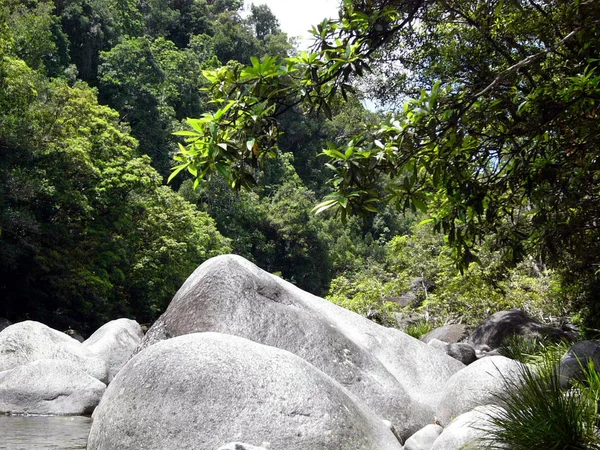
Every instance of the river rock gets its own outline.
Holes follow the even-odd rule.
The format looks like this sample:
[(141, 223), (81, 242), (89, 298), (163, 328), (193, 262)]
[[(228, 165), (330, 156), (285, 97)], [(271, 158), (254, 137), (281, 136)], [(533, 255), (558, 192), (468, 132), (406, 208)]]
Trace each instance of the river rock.
[(303, 291), (289, 283), (260, 269), (242, 257), (231, 255), (214, 257), (201, 265), (188, 279), (180, 289), (165, 312), (147, 332), (139, 348), (145, 348), (162, 340), (195, 332), (212, 331), (235, 335), (260, 343), (289, 351), (304, 359), (340, 383), (386, 420), (390, 421), (404, 440), (433, 419), (435, 406), (441, 394), (441, 388), (451, 375), (462, 368), (462, 364), (398, 330), (383, 327), (325, 300)]
[(538, 339), (542, 338), (557, 341), (562, 339), (569, 340), (569, 334), (561, 329), (542, 324), (538, 321), (531, 317), (523, 310), (516, 310), (501, 311), (493, 315), (480, 324), (467, 339), (467, 343), (476, 348), (487, 346), (493, 349), (500, 347), (506, 338), (514, 335), (530, 339)]
[(115, 377), (94, 413), (87, 450), (137, 449), (162, 450), (193, 448), (216, 449), (224, 442), (268, 442), (273, 449), (310, 450), (401, 450), (402, 446), (377, 415), (366, 407), (338, 383), (302, 359), (284, 350), (259, 344), (239, 337), (217, 333), (195, 333), (157, 343), (134, 356)]
[(496, 410), (496, 406), (484, 405), (476, 408), (460, 415), (453, 420), (443, 431), (430, 448), (430, 450), (446, 450), (477, 449), (488, 448), (490, 435), (488, 430), (492, 429), (489, 420), (490, 414), (494, 414)]
[(458, 360), (464, 364), (468, 365), (477, 360), (477, 356), (475, 350), (471, 345), (464, 343), (451, 343), (446, 346), (446, 353), (450, 356)]
[(461, 324), (452, 324), (440, 327), (439, 327), (422, 336), (422, 337), (419, 339), (428, 344), (430, 340), (435, 339), (448, 343), (454, 343), (459, 342), (463, 340), (467, 337), (467, 331), (465, 325)]
[(107, 378), (106, 362), (91, 352), (80, 343), (66, 334), (34, 321), (24, 321), (12, 325), (0, 332), (0, 371), (8, 370), (27, 363), (42, 359), (68, 360), (77, 364), (90, 375), (104, 383)]
[(112, 381), (115, 375), (133, 354), (143, 337), (143, 333), (141, 327), (136, 321), (124, 318), (121, 318), (107, 323), (101, 327), (84, 342), (83, 346), (107, 362), (107, 376), (108, 382)]
[(497, 396), (506, 390), (506, 379), (513, 383), (517, 383), (521, 376), (522, 364), (511, 359), (501, 356), (491, 356), (477, 360), (452, 376), (447, 382), (443, 389), (444, 393), (439, 403), (436, 415), (441, 425), (446, 425), (454, 418), (480, 405), (495, 404), (499, 402)]
[(434, 424), (428, 424), (423, 428), (409, 438), (406, 442), (404, 446), (404, 450), (430, 450), (434, 442), (439, 436), (442, 433), (443, 429), (440, 425)]
[(107, 386), (88, 374), (77, 363), (68, 360), (40, 359), (0, 373), (0, 413), (23, 414), (83, 415), (90, 414), (99, 402)]

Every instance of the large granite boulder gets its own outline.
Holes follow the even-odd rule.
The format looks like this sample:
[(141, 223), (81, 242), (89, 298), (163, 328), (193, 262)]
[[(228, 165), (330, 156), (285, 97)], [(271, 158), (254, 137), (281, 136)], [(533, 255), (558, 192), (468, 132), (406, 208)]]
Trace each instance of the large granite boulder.
[(106, 361), (108, 373), (107, 377), (109, 383), (121, 368), (131, 357), (143, 338), (143, 333), (141, 327), (136, 321), (124, 318), (121, 318), (107, 323), (101, 327), (85, 341), (83, 342), (83, 346), (93, 353)]
[(555, 341), (562, 340), (569, 340), (571, 335), (560, 329), (543, 324), (531, 317), (525, 311), (514, 309), (516, 310), (501, 311), (493, 315), (480, 324), (467, 339), (467, 343), (476, 348), (486, 346), (492, 349), (498, 348), (503, 344), (504, 340), (512, 336), (518, 336), (529, 339), (546, 339)]
[(79, 342), (63, 333), (38, 322), (30, 321), (25, 321), (11, 325), (0, 332), (0, 372), (11, 369), (41, 359), (51, 359), (72, 361), (81, 367), (86, 373), (99, 380), (105, 382), (107, 378), (107, 367), (105, 361), (87, 349)]
[(455, 374), (448, 380), (443, 388), (444, 393), (438, 406), (436, 415), (441, 425), (445, 426), (454, 418), (481, 405), (493, 405), (499, 403), (498, 395), (506, 391), (506, 380), (512, 384), (517, 383), (522, 374), (523, 366), (520, 362), (501, 356), (490, 356), (478, 360)]
[(424, 343), (429, 343), (430, 340), (435, 339), (448, 343), (456, 343), (461, 341), (465, 339), (468, 335), (467, 330), (465, 325), (461, 324), (450, 324), (434, 329), (420, 338)]
[(0, 413), (21, 414), (36, 414), (77, 415), (90, 414), (99, 402), (106, 388), (105, 384), (83, 371), (79, 364), (69, 360), (41, 359), (0, 372)]
[(217, 333), (195, 333), (157, 343), (134, 356), (115, 377), (94, 413), (87, 450), (126, 450), (130, 449), (161, 450), (193, 448), (214, 449), (226, 442), (252, 442), (268, 448), (292, 450), (401, 450), (402, 446), (380, 418), (335, 381), (302, 359), (286, 351), (256, 343), (239, 337)]
[(227, 255), (210, 259), (199, 267), (182, 286), (165, 312), (146, 333), (139, 349), (145, 348), (162, 340), (191, 333), (211, 331), (235, 335), (260, 343), (289, 351), (304, 359), (337, 381), (360, 399), (383, 419), (390, 420), (403, 440), (433, 420), (435, 406), (441, 393), (441, 388), (451, 375), (462, 368), (462, 364), (398, 330), (382, 327), (356, 314), (301, 290), (289, 283), (260, 269), (240, 256)]
[(588, 369), (590, 363), (593, 363), (595, 369), (600, 371), (600, 342), (596, 341), (585, 340), (576, 343), (568, 350), (559, 363), (557, 369), (560, 383), (563, 388), (568, 388), (574, 380), (582, 381), (585, 377), (584, 371)]

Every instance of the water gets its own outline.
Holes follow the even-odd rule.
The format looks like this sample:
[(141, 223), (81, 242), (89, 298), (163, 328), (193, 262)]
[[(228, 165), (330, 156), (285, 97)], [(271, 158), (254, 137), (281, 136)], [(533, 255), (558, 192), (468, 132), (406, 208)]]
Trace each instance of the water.
[(90, 417), (72, 416), (6, 416), (0, 415), (0, 449), (16, 450), (21, 449), (26, 450), (55, 449), (68, 450), (85, 449), (91, 425)]

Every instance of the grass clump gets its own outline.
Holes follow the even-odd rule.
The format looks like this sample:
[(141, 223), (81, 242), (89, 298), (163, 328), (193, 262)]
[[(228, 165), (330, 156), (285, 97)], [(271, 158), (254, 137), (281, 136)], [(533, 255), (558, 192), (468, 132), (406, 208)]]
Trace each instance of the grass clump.
[(598, 403), (600, 396), (600, 378), (592, 363), (585, 368), (585, 378), (573, 387), (567, 390), (562, 389), (556, 365), (556, 352), (549, 351), (541, 356), (537, 356), (537, 365), (524, 364), (520, 372), (521, 377), (514, 379), (505, 378), (506, 390), (498, 399), (501, 406), (490, 413), (487, 419), (489, 427), (486, 427), (487, 437), (484, 442), (484, 448), (498, 448), (520, 450), (585, 450), (600, 449), (600, 438), (597, 427), (599, 418)]
[(523, 337), (518, 335), (513, 335), (505, 339), (499, 350), (502, 355), (521, 362), (525, 364), (542, 365), (552, 363), (558, 363), (560, 359), (570, 347), (571, 343), (564, 341), (553, 341), (548, 339), (540, 338), (535, 339)]
[(408, 324), (404, 330), (405, 333), (417, 339), (419, 339), (424, 335), (432, 331), (433, 327), (432, 322), (424, 321), (419, 321), (417, 322)]

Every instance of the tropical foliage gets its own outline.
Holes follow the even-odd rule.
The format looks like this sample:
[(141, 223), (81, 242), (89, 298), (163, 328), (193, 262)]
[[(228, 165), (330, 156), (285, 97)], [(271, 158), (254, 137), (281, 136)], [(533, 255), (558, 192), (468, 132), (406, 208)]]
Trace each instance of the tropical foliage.
[(473, 2), (441, 1), (437, 2), (384, 0), (365, 2), (345, 0), (338, 20), (325, 21), (312, 30), (317, 40), (313, 51), (286, 58), (274, 57), (254, 58), (248, 67), (227, 66), (206, 73), (212, 98), (218, 109), (188, 122), (192, 130), (180, 133), (188, 139), (176, 158), (180, 162), (174, 173), (186, 169), (198, 180), (219, 172), (233, 188), (255, 185), (254, 168), (261, 168), (267, 158), (276, 156), (280, 116), (295, 105), (332, 117), (332, 105), (353, 92), (358, 78), (372, 70), (385, 78), (365, 77), (367, 89), (388, 108), (402, 103), (376, 124), (368, 122), (348, 139), (330, 142), (322, 152), (328, 159), (332, 191), (315, 210), (336, 209), (344, 220), (352, 211), (366, 215), (376, 213), (384, 203), (427, 214), (435, 229), (444, 233), (452, 252), (451, 257), (462, 271), (480, 258), (475, 249), (490, 235), (506, 263), (515, 263), (530, 255), (551, 263), (571, 285), (576, 285), (589, 308), (598, 292), (598, 214), (599, 208), (597, 135), (599, 90), (598, 57), (600, 11), (597, 2), (479, 1)]

